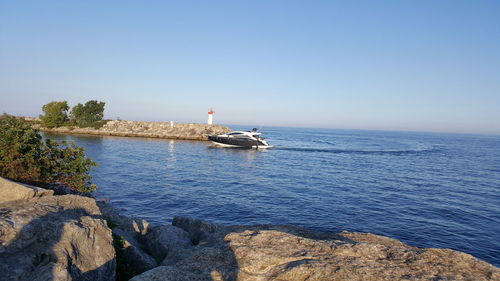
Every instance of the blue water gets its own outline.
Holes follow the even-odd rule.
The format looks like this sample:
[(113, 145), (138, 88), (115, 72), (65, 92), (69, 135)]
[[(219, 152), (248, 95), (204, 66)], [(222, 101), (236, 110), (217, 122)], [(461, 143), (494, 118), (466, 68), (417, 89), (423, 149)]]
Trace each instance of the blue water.
[(449, 248), (466, 252), (500, 267), (500, 136), (486, 136), (418, 133), (284, 128), (266, 128), (264, 133), (274, 148), (262, 151), (215, 148), (207, 142), (110, 137), (47, 135), (59, 139), (72, 140), (86, 148), (87, 154), (100, 164), (93, 172), (94, 181), (100, 188), (95, 196), (108, 198), (126, 214), (159, 223), (168, 223), (176, 215), (194, 217), (224, 224), (295, 224), (319, 230), (335, 232), (343, 230), (370, 232), (398, 239), (412, 246)]

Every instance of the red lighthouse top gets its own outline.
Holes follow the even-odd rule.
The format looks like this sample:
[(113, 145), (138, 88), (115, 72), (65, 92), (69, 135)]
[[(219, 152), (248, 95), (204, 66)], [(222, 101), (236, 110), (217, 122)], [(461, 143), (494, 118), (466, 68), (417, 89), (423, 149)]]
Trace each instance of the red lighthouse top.
[(215, 112), (214, 113), (213, 109), (210, 109), (208, 112), (208, 114), (214, 114)]

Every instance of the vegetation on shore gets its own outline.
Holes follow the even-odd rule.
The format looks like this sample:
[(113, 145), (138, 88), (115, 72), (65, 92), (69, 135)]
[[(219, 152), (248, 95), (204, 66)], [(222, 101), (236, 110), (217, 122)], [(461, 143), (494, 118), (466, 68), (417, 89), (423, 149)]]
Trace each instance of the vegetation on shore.
[(48, 128), (54, 128), (64, 126), (74, 126), (83, 128), (88, 127), (99, 128), (106, 123), (103, 121), (105, 102), (102, 102), (94, 100), (90, 100), (83, 104), (79, 103), (72, 108), (68, 115), (69, 107), (67, 101), (54, 101), (46, 104), (42, 107), (43, 115), (40, 115), (40, 121), (42, 126)]
[(69, 120), (67, 112), (69, 109), (68, 103), (66, 101), (60, 102), (54, 101), (47, 104), (43, 105), (42, 110), (44, 114), (40, 116), (40, 121), (44, 126), (49, 128), (58, 127), (64, 125)]
[[(81, 192), (90, 192), (96, 189), (96, 185), (91, 183), (92, 178), (89, 173), (92, 167), (97, 165), (91, 159), (85, 156), (84, 149), (71, 142), (64, 142), (59, 143), (50, 139), (43, 139), (37, 130), (32, 128), (30, 124), (23, 120), (9, 115), (0, 115), (0, 176), (21, 182), (43, 187), (48, 187), (54, 184), (62, 185), (74, 190)], [(46, 108), (51, 112), (53, 108), (60, 109), (65, 107), (52, 104)]]

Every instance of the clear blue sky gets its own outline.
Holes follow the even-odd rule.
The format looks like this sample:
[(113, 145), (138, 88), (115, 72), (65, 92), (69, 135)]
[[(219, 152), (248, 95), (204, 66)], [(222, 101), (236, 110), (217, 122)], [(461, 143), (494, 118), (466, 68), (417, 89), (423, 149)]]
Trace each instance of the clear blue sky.
[(216, 123), (264, 126), (284, 126), (458, 132), (500, 134), (500, 1), (468, 0), (428, 1), (195, 1), (15, 1), (0, 0), (0, 111), (18, 115), (38, 116), (42, 105), (53, 100), (66, 100), (72, 105), (92, 99), (106, 101), (106, 117), (136, 120), (206, 122), (206, 109), (214, 107)]

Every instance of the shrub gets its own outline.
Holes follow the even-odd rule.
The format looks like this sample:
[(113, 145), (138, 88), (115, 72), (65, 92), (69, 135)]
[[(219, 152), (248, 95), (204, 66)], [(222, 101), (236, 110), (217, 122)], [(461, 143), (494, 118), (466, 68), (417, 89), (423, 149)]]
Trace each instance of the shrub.
[(42, 126), (49, 128), (58, 127), (62, 126), (66, 122), (68, 121), (68, 117), (67, 112), (69, 109), (68, 103), (65, 101), (60, 102), (55, 101), (45, 104), (42, 108), (44, 114), (40, 116)]
[(97, 164), (89, 158), (85, 157), (84, 149), (75, 145), (76, 144), (66, 142), (58, 143), (49, 139), (43, 140), (40, 134), (26, 122), (17, 118), (3, 114), (0, 118), (0, 176), (14, 180), (39, 186), (46, 187), (52, 184), (59, 184), (64, 185), (71, 189), (81, 192), (90, 192), (96, 189), (95, 185), (91, 183), (90, 169)]
[(41, 136), (27, 123), (8, 115), (2, 115), (0, 118), (0, 175), (9, 178), (23, 182), (27, 182), (40, 179), (41, 178), (40, 161), (43, 149)]
[(77, 126), (82, 127), (98, 127), (102, 124), (101, 120), (103, 119), (104, 115), (104, 109), (105, 103), (92, 100), (85, 103), (85, 105), (81, 104), (80, 103), (73, 107), (70, 114), (71, 118), (71, 123)]
[(90, 192), (96, 189), (95, 185), (90, 182), (92, 178), (89, 173), (92, 167), (97, 165), (89, 158), (85, 157), (84, 149), (71, 142), (69, 143), (64, 141), (60, 144), (48, 138), (45, 142), (44, 149), (41, 160), (42, 164), (42, 173), (45, 177), (44, 182), (63, 184), (63, 185), (82, 192)]

